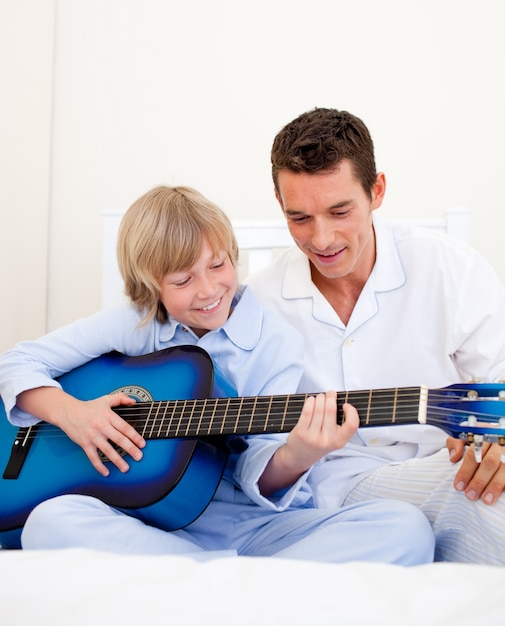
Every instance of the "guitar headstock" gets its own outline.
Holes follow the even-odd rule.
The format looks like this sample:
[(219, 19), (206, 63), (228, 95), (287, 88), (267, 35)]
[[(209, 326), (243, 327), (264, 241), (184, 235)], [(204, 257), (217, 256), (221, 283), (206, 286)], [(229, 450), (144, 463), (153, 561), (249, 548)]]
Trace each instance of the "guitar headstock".
[(478, 450), (484, 442), (497, 443), (505, 447), (505, 384), (497, 383), (471, 383), (453, 385), (439, 389), (433, 389), (428, 392), (427, 415), (427, 423), (437, 426), (445, 430), (454, 437), (460, 438), (467, 443), (474, 443)]

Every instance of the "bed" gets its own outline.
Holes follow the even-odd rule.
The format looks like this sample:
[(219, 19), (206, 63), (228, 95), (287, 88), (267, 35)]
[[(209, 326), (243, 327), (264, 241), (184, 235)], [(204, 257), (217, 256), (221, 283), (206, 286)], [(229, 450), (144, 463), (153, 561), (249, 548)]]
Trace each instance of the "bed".
[[(503, 625), (505, 621), (505, 601), (501, 595), (501, 586), (505, 584), (505, 568), (500, 567), (449, 563), (436, 563), (411, 568), (371, 563), (326, 564), (307, 561), (289, 561), (273, 558), (230, 557), (201, 562), (188, 557), (119, 555), (84, 549), (69, 549), (56, 551), (1, 550), (0, 555), (0, 623), (10, 626), (34, 624), (55, 626), (89, 624), (177, 624), (289, 626), (327, 624), (388, 626), (403, 625)], [(235, 226), (241, 249), (242, 273), (268, 262), (275, 250), (291, 243), (283, 222), (236, 222)], [(103, 307), (111, 306), (123, 297), (113, 252), (121, 211), (109, 211), (104, 214)], [(423, 225), (444, 230), (463, 239), (468, 238), (468, 211), (456, 210)]]
[(0, 570), (0, 615), (2, 625), (75, 626), (94, 624), (161, 625), (204, 624), (208, 626), (327, 626), (333, 624), (383, 626), (477, 626), (502, 626), (505, 622), (505, 603), (500, 590), (505, 583), (505, 568), (445, 563), (438, 563), (410, 568), (390, 565), (354, 562), (343, 565), (244, 557), (197, 562), (185, 557), (165, 556), (123, 556), (76, 549), (49, 552), (2, 551)]

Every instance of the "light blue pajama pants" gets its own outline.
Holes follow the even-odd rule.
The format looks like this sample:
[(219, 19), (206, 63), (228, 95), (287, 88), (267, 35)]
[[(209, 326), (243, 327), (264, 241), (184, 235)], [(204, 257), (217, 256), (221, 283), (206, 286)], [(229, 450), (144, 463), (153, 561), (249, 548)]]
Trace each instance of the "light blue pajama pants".
[(434, 537), (428, 521), (417, 508), (403, 502), (385, 501), (370, 501), (334, 510), (325, 510), (310, 508), (292, 508), (280, 512), (261, 507), (249, 501), (226, 481), (222, 481), (216, 496), (199, 518), (183, 529), (167, 532), (145, 524), (89, 496), (63, 495), (44, 502), (32, 511), (23, 529), (22, 544), (24, 549), (48, 549), (72, 547), (83, 547), (112, 552), (129, 554), (188, 554), (200, 560), (225, 555), (268, 556), (329, 562), (368, 561), (414, 565), (433, 561)]

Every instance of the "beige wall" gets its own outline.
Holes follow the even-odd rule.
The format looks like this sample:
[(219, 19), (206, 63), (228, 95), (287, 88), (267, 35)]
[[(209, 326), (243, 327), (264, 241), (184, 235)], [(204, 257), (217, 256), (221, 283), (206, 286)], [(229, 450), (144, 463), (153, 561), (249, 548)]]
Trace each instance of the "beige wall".
[(51, 112), (54, 27), (54, 0), (0, 0), (0, 75), (2, 80), (0, 102), (0, 214), (1, 218), (0, 277), (1, 302), (0, 317), (0, 351), (10, 347), (15, 340), (38, 336), (46, 330), (48, 229), (50, 214)]
[(341, 1), (261, 0), (248, 4), (234, 0), (190, 0), (185, 3), (165, 0), (0, 0), (2, 76), (7, 76), (0, 105), (2, 134), (0, 203), (3, 219), (1, 349), (92, 312), (100, 308), (101, 211), (126, 207), (143, 192), (159, 183), (192, 184), (218, 203), (235, 219), (279, 217), (269, 174), (269, 149), (275, 132), (295, 115), (314, 106), (334, 106), (352, 111), (365, 119), (376, 141), (378, 165), (388, 176), (388, 192), (382, 212), (392, 216), (440, 216), (448, 206), (468, 206), (472, 211), (472, 244), (490, 259), (505, 280), (501, 235), (505, 224), (503, 184), (505, 129), (505, 94), (501, 84), (505, 69), (505, 4), (500, 0), (425, 0)]

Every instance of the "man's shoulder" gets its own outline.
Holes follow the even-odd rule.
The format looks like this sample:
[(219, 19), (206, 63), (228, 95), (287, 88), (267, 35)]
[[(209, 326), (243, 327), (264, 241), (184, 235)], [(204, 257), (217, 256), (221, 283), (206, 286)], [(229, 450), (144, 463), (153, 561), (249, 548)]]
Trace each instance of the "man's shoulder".
[(440, 230), (423, 226), (407, 220), (390, 220), (382, 218), (374, 221), (377, 237), (377, 246), (383, 250), (393, 242), (403, 260), (424, 255), (435, 256), (446, 261), (460, 263), (467, 259), (473, 259), (479, 254), (468, 243), (455, 238)]

